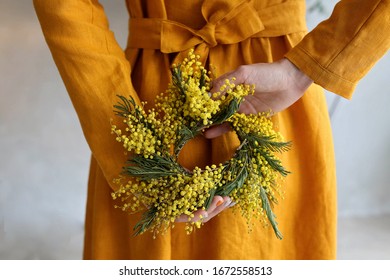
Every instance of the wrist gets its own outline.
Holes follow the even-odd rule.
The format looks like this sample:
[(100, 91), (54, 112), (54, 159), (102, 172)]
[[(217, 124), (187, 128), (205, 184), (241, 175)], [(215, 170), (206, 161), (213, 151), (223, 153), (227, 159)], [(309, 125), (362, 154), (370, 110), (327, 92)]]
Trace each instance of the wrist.
[(291, 83), (291, 87), (292, 86), (298, 90), (303, 95), (304, 93), (307, 89), (313, 82), (313, 80), (303, 72), (290, 61), (288, 59), (284, 58), (279, 61), (279, 62), (282, 68), (290, 78)]

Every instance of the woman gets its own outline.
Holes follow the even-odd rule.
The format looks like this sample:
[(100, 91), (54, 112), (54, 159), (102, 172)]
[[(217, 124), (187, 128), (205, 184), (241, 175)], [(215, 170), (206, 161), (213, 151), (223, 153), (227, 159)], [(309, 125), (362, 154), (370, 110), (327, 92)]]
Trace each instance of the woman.
[[(303, 0), (199, 0), (191, 1), (169, 0), (126, 0), (130, 15), (128, 47), (123, 52), (108, 27), (108, 23), (102, 7), (96, 0), (33, 0), (46, 39), (79, 118), (92, 154), (89, 182), (85, 234), (84, 258), (89, 259), (334, 259), (336, 255), (336, 183), (332, 138), (324, 94), (318, 85), (349, 99), (358, 81), (387, 50), (390, 44), (390, 0), (343, 0), (337, 5), (330, 19), (306, 35), (305, 16), (305, 4)], [(245, 219), (233, 214), (229, 207), (229, 198), (218, 198), (214, 200), (205, 225), (194, 233), (186, 235), (183, 224), (178, 223), (175, 229), (153, 240), (150, 234), (132, 237), (131, 229), (139, 219), (139, 215), (127, 215), (115, 209), (110, 194), (116, 187), (111, 181), (116, 177), (125, 161), (121, 146), (117, 144), (110, 133), (110, 121), (117, 94), (132, 95), (137, 101), (144, 100), (152, 107), (155, 96), (166, 89), (170, 76), (169, 68), (172, 62), (180, 60), (192, 48), (201, 56), (206, 66), (212, 64), (222, 77), (213, 83), (216, 89), (224, 78), (235, 76), (240, 83), (256, 84), (256, 94), (245, 101), (239, 110), (246, 113), (257, 112), (272, 109), (276, 113), (274, 120), (284, 137), (293, 142), (293, 149), (282, 157), (283, 163), (292, 173), (285, 182), (285, 198), (275, 210), (284, 239), (279, 241), (270, 229), (256, 224), (252, 232), (248, 233)], [(206, 132), (205, 137), (195, 139), (185, 146), (180, 160), (187, 168), (225, 161), (239, 145), (237, 138), (222, 125)]]

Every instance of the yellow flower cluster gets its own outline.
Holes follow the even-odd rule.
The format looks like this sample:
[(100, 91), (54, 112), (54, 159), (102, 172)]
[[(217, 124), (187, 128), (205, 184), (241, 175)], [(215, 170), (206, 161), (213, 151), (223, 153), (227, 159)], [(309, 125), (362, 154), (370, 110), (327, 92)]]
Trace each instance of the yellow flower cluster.
[(121, 129), (117, 129), (116, 125), (111, 125), (111, 132), (117, 136), (116, 140), (123, 143), (123, 147), (129, 152), (132, 152), (136, 154), (145, 156), (147, 158), (155, 154), (160, 155), (161, 153), (161, 136), (163, 133), (161, 122), (156, 116), (156, 112), (151, 109), (147, 115), (142, 106), (138, 106), (135, 108), (139, 114), (134, 115), (130, 114), (122, 121), (128, 126), (124, 129), (127, 133), (123, 134)]
[(272, 202), (277, 202), (275, 190), (279, 193), (281, 187), (280, 182), (280, 175), (274, 172), (267, 161), (263, 160), (261, 156), (257, 154), (246, 163), (249, 171), (248, 176), (242, 186), (233, 190), (230, 194), (231, 199), (236, 202), (237, 207), (240, 211), (242, 216), (246, 218), (249, 226), (251, 225), (249, 222), (255, 219), (263, 221), (264, 226), (268, 224), (267, 217), (264, 212), (262, 199), (259, 195), (262, 188)]
[(258, 115), (250, 114), (248, 115), (240, 113), (236, 113), (228, 120), (232, 125), (236, 131), (242, 132), (246, 134), (256, 134), (264, 136), (273, 137), (277, 137), (279, 141), (280, 135), (274, 130), (273, 126), (273, 122), (269, 119), (269, 114), (263, 113), (259, 113)]
[[(249, 221), (253, 221), (254, 219), (262, 221), (266, 226), (267, 222), (267, 218), (262, 207), (262, 201), (259, 197), (260, 189), (262, 186), (261, 182), (262, 178), (253, 172), (255, 174), (251, 174), (250, 178), (247, 179), (241, 188), (233, 190), (230, 196), (232, 200), (236, 202), (237, 207), (240, 211), (242, 216), (243, 216)], [(250, 230), (252, 224), (248, 223)]]
[[(174, 132), (183, 125), (190, 127), (199, 126), (209, 126), (213, 124), (212, 117), (216, 114), (234, 98), (241, 102), (244, 96), (254, 93), (254, 87), (250, 85), (234, 85), (234, 78), (231, 80), (226, 79), (219, 91), (212, 94), (210, 92), (211, 80), (206, 69), (199, 62), (200, 57), (191, 50), (188, 55), (180, 65), (173, 65), (173, 74), (174, 82), (170, 83), (166, 92), (157, 98), (157, 106), (161, 112), (168, 116), (164, 119), (166, 127), (170, 127)], [(170, 139), (175, 139), (175, 135), (169, 135)]]
[[(129, 165), (124, 167), (124, 173), (132, 179), (121, 178), (115, 181), (121, 187), (112, 194), (113, 199), (120, 200), (119, 209), (132, 213), (144, 210), (142, 218), (134, 228), (136, 235), (150, 230), (155, 236), (174, 226), (175, 220), (183, 214), (188, 216), (187, 233), (191, 233), (195, 227), (200, 228), (201, 222), (192, 223), (193, 213), (200, 208), (206, 210), (214, 195), (230, 196), (243, 216), (247, 218), (249, 226), (252, 219), (260, 219), (265, 224), (271, 223), (278, 237), (280, 237), (270, 205), (277, 202), (276, 195), (280, 195), (280, 178), (287, 174), (274, 152), (286, 151), (289, 143), (282, 143), (282, 136), (274, 130), (272, 122), (268, 114), (248, 115), (240, 114), (235, 111), (244, 97), (254, 92), (254, 87), (250, 85), (236, 85), (234, 79), (225, 81), (224, 85), (212, 97), (210, 93), (211, 81), (207, 72), (199, 61), (199, 57), (191, 51), (181, 65), (174, 65), (172, 69), (172, 81), (168, 86), (167, 91), (156, 98), (156, 110), (144, 111), (144, 104), (136, 105), (134, 100), (126, 100), (122, 97), (122, 103), (116, 106), (118, 114), (124, 118), (125, 127), (124, 132), (115, 125), (110, 129), (117, 139), (130, 154)], [(177, 159), (181, 149), (187, 141), (199, 134), (207, 127), (225, 121), (229, 122), (242, 143), (233, 158), (219, 165), (206, 166), (203, 170), (197, 167), (193, 170), (187, 170), (178, 163)]]
[(207, 71), (198, 61), (200, 57), (194, 54), (192, 49), (181, 65), (179, 70), (182, 75), (181, 86), (184, 90), (183, 116), (185, 117), (189, 116), (195, 121), (201, 121), (205, 125), (211, 124), (210, 120), (213, 114), (219, 111), (220, 100), (213, 100), (210, 96), (210, 80), (207, 75)]
[[(222, 177), (221, 172), (223, 167), (221, 164), (220, 167), (212, 169), (207, 166), (204, 171), (197, 167), (193, 170), (192, 174), (186, 174), (180, 173), (157, 180), (141, 181), (140, 180), (130, 181), (120, 187), (120, 189), (112, 194), (112, 199), (120, 199), (123, 204), (119, 208), (127, 212), (134, 213), (151, 207), (154, 209), (153, 214), (153, 219), (149, 225), (148, 230), (153, 232), (154, 234), (163, 233), (170, 227), (174, 227), (174, 223), (177, 217), (183, 214), (188, 216), (187, 234), (193, 230), (193, 226), (199, 227), (200, 223), (192, 223), (191, 220), (194, 217), (193, 212), (199, 209), (205, 209), (205, 203), (210, 196), (210, 192), (216, 188)], [(120, 184), (120, 179), (116, 181)]]
[(232, 80), (227, 79), (224, 81), (224, 85), (222, 85), (218, 92), (214, 93), (213, 97), (215, 98), (219, 98), (225, 103), (231, 101), (232, 98), (235, 98), (240, 101), (246, 96), (254, 93), (254, 89), (255, 89), (254, 85), (249, 85), (241, 84), (237, 85), (234, 83), (236, 79), (233, 76)]

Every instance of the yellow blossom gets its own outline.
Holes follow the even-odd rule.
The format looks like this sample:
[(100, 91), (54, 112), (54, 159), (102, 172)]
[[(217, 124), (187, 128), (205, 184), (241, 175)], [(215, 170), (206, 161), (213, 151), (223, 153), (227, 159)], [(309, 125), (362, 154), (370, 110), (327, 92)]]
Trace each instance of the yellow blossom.
[[(194, 136), (199, 135), (204, 128), (212, 125), (217, 116), (235, 100), (239, 106), (244, 97), (254, 92), (254, 86), (237, 84), (234, 79), (226, 80), (218, 92), (210, 94), (212, 80), (209, 73), (199, 62), (200, 57), (191, 50), (181, 64), (172, 65), (172, 81), (165, 92), (156, 97), (155, 109), (145, 110), (145, 102), (138, 105), (132, 100), (123, 100), (122, 104), (116, 108), (123, 111), (120, 115), (124, 118), (121, 127), (111, 124), (111, 132), (130, 155), (129, 165), (123, 168), (131, 178), (127, 181), (123, 178), (115, 180), (115, 184), (119, 185), (119, 189), (112, 193), (112, 198), (119, 203), (115, 206), (126, 212), (133, 213), (144, 211), (143, 219), (135, 226), (137, 235), (147, 231), (153, 232), (153, 236), (164, 234), (167, 230), (172, 229), (177, 218), (183, 214), (188, 216), (188, 222), (185, 229), (188, 234), (201, 227), (203, 216), (200, 221), (191, 222), (197, 209), (206, 209), (214, 195), (227, 195), (237, 204), (233, 207), (247, 219), (250, 231), (253, 220), (258, 219), (266, 226), (270, 220), (269, 207), (262, 208), (270, 203), (277, 203), (277, 196), (282, 196), (280, 179), (287, 174), (274, 151), (283, 151), (284, 144), (279, 144), (283, 139), (280, 133), (275, 131), (269, 114), (246, 115), (235, 112), (223, 119), (229, 123), (241, 141), (241, 145), (237, 150), (235, 156), (224, 163), (210, 165), (203, 169), (196, 167), (192, 170), (187, 170), (177, 162), (178, 155), (183, 145)], [(267, 197), (261, 197), (261, 193)]]

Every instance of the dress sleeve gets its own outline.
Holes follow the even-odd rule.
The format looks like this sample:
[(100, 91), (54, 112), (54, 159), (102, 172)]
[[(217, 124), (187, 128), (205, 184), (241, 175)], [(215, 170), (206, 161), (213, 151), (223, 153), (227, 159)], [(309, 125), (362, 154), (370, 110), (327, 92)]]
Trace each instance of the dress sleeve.
[(330, 91), (349, 99), (351, 98), (357, 83), (389, 49), (390, 45), (390, 0), (342, 0), (336, 6), (330, 18), (320, 24), (304, 37), (302, 41), (290, 51), (285, 56), (302, 71), (306, 73), (315, 83)]
[(116, 41), (113, 34), (109, 29), (108, 22), (102, 7), (97, 1), (91, 0), (34, 0), (34, 6), (44, 34), (45, 38), (80, 121), (83, 132), (94, 157), (102, 170), (108, 182), (112, 185), (112, 180), (118, 175), (126, 159), (120, 144), (115, 141), (115, 137), (110, 134), (111, 128), (110, 119), (114, 118), (114, 122), (119, 123), (114, 117), (113, 106), (118, 100), (116, 95), (133, 96), (137, 102), (140, 102), (131, 84), (130, 71), (130, 64), (126, 59), (123, 51)]

